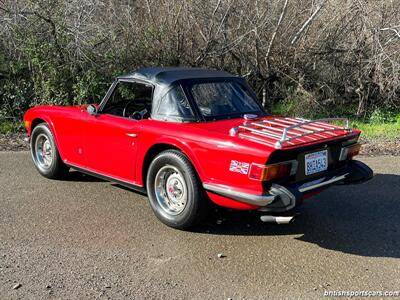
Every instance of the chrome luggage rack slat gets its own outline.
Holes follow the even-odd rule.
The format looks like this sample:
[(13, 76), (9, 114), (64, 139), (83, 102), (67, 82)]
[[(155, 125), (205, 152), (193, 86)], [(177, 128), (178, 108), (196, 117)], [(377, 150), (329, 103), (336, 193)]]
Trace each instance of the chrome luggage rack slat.
[[(265, 145), (272, 145), (277, 149), (281, 149), (284, 143), (291, 145), (293, 145), (292, 140), (296, 139), (302, 142), (313, 141), (318, 140), (314, 137), (316, 136), (324, 138), (327, 137), (320, 133), (324, 133), (333, 136), (337, 136), (333, 131), (344, 130), (348, 132), (352, 132), (352, 130), (349, 126), (349, 122), (347, 118), (327, 118), (314, 120), (310, 120), (299, 118), (284, 118), (280, 119), (274, 118), (275, 119), (268, 120), (254, 121), (248, 124), (241, 125), (237, 127), (231, 128), (230, 133), (232, 135), (240, 134), (245, 135), (245, 138), (252, 139), (252, 137), (245, 132), (250, 133), (258, 136), (262, 136), (272, 140), (273, 141), (265, 141)], [(326, 122), (343, 121), (346, 126), (341, 126), (330, 124), (326, 124)], [(259, 138), (254, 137), (254, 141), (261, 142), (263, 141)]]

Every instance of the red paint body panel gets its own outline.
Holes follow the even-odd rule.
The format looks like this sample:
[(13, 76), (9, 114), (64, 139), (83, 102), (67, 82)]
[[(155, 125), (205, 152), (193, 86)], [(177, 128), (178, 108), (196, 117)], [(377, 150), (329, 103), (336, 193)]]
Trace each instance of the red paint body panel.
[(105, 114), (104, 115), (90, 116), (83, 128), (85, 135), (83, 146), (83, 155), (86, 159), (85, 167), (91, 171), (121, 180), (136, 184), (136, 157), (138, 146), (138, 139), (128, 135), (136, 134), (140, 136), (140, 130), (141, 126), (140, 122), (135, 122), (129, 119)]
[(220, 206), (226, 207), (239, 210), (254, 210), (260, 208), (257, 206), (237, 201), (224, 197), (220, 195), (209, 192), (207, 192), (208, 195), (211, 200), (216, 204)]
[[(55, 138), (61, 157), (67, 164), (140, 186), (145, 186), (145, 179), (142, 174), (145, 156), (152, 147), (161, 144), (170, 145), (181, 150), (189, 158), (203, 183), (210, 183), (218, 185), (229, 185), (241, 192), (261, 195), (264, 191), (261, 181), (250, 180), (247, 175), (229, 171), (229, 167), (232, 160), (250, 163), (266, 164), (269, 157), (275, 148), (253, 140), (248, 139), (241, 133), (236, 136), (229, 136), (229, 130), (246, 122), (243, 118), (221, 121), (193, 123), (179, 123), (159, 121), (148, 119), (138, 121), (130, 119), (104, 114), (94, 116), (87, 113), (84, 106), (70, 107), (48, 106), (31, 108), (25, 115), (24, 120), (31, 122), (37, 119), (42, 119), (48, 123)], [(350, 133), (343, 130), (337, 132), (300, 140), (293, 140), (291, 144), (286, 144), (283, 149), (290, 149), (301, 146), (314, 144), (345, 137), (357, 136), (360, 132), (355, 130)], [(258, 207), (209, 193), (210, 198), (217, 204), (237, 209), (254, 209)], [(29, 136), (32, 128), (28, 128)], [(137, 135), (135, 138), (127, 134)], [(258, 137), (262, 141), (265, 137)], [(266, 120), (273, 117), (265, 117)]]

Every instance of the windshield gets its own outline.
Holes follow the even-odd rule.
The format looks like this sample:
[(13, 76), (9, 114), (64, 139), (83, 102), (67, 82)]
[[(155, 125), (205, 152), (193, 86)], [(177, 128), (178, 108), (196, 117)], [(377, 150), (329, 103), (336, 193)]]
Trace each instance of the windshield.
[(265, 114), (261, 107), (247, 87), (234, 80), (225, 80), (227, 81), (197, 82), (189, 85), (188, 90), (202, 115), (207, 120), (232, 118), (242, 116), (243, 114), (250, 113), (261, 115)]

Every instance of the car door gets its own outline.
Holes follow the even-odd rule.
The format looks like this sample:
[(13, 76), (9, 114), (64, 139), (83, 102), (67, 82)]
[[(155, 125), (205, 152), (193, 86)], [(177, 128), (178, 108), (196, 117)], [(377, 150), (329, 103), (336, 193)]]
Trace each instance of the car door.
[(62, 158), (65, 163), (81, 167), (85, 166), (85, 158), (83, 154), (83, 149), (84, 133), (82, 130), (86, 125), (88, 115), (85, 108), (80, 106), (72, 106), (68, 107), (56, 107), (55, 112), (52, 116), (52, 124), (56, 134), (59, 152)]
[[(136, 156), (139, 145), (141, 128), (142, 126), (141, 118), (137, 117), (147, 108), (150, 113), (152, 97), (153, 87), (149, 84), (128, 80), (119, 80), (114, 86), (114, 90), (109, 92), (109, 97), (104, 99), (97, 113), (91, 116), (86, 126), (85, 153), (87, 168), (91, 171), (122, 181), (135, 184), (136, 180), (135, 176)], [(149, 113), (143, 113), (143, 118), (148, 117)], [(136, 119), (131, 118), (133, 115)]]

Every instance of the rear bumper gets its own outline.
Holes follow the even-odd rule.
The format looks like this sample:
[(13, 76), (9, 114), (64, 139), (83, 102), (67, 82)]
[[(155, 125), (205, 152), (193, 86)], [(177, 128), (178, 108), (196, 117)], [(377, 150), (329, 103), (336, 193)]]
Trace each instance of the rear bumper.
[(207, 183), (203, 184), (204, 189), (208, 191), (233, 200), (260, 207), (260, 210), (265, 211), (281, 212), (289, 210), (293, 208), (297, 205), (302, 202), (304, 196), (309, 193), (321, 190), (333, 184), (352, 184), (361, 183), (367, 181), (373, 177), (373, 172), (368, 166), (361, 162), (357, 161), (349, 161), (347, 168), (340, 173), (327, 177), (304, 183), (285, 186), (277, 184), (273, 184), (267, 194), (263, 195), (249, 194), (238, 191), (231, 187), (223, 185), (215, 185)]
[(326, 179), (319, 181), (311, 182), (311, 184), (309, 184), (301, 185), (298, 189), (299, 192), (303, 193), (317, 189), (333, 184), (341, 182), (345, 180), (347, 176), (349, 176), (350, 173), (344, 173), (344, 174), (336, 176), (334, 176), (328, 179)]
[(252, 205), (261, 206), (265, 206), (271, 203), (275, 200), (276, 196), (268, 194), (269, 195), (258, 195), (240, 192), (228, 186), (222, 185), (216, 185), (204, 183), (203, 186), (205, 190), (209, 191), (228, 198), (242, 202)]
[(292, 195), (297, 194), (297, 195), (339, 182), (344, 180), (348, 174), (348, 173), (342, 175), (333, 177), (327, 180), (303, 187), (298, 187), (296, 193), (294, 193), (293, 188), (288, 189), (282, 186), (273, 183), (271, 190), (268, 194), (264, 195), (258, 195), (240, 192), (228, 186), (220, 185), (206, 184), (208, 183), (203, 184), (204, 189), (222, 196), (248, 204), (263, 207), (267, 206), (272, 203), (278, 198), (286, 197), (288, 196), (295, 201), (289, 201), (292, 203), (298, 202), (297, 197), (290, 197)]

